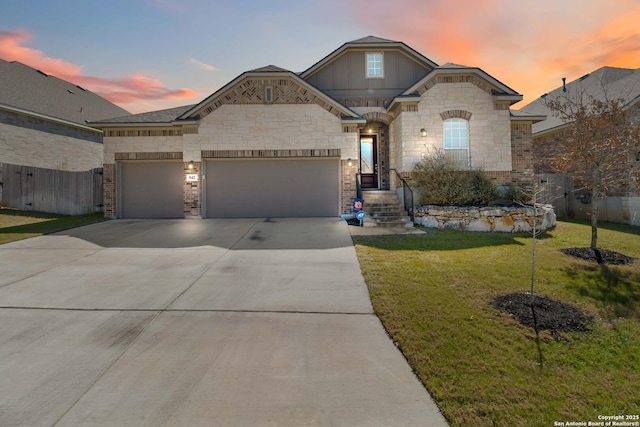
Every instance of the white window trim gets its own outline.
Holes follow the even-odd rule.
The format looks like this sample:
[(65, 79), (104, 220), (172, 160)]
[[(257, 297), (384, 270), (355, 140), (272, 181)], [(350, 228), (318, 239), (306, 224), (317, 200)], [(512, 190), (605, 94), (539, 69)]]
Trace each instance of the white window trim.
[[(385, 73), (384, 72), (384, 53), (382, 52), (365, 52), (365, 70), (366, 78), (369, 79), (377, 79), (384, 78)], [(380, 55), (381, 59), (381, 74), (379, 75), (369, 75), (369, 55), (373, 55), (371, 54), (376, 54)]]

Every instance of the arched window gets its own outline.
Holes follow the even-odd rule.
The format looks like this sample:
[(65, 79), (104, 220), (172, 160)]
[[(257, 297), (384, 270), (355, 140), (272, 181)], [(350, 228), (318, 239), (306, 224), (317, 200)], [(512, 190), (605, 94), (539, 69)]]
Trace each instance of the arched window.
[(444, 147), (445, 155), (454, 160), (455, 163), (460, 170), (466, 170), (470, 169), (469, 143), (469, 134), (468, 121), (460, 118), (452, 118), (444, 121)]

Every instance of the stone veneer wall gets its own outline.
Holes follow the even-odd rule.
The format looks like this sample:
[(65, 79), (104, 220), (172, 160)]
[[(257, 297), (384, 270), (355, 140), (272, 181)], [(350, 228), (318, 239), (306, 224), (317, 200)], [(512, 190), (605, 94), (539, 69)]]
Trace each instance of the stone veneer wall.
[(0, 109), (0, 162), (18, 165), (69, 171), (85, 171), (101, 167), (103, 154), (102, 135), (98, 130), (94, 132), (6, 111)]
[[(525, 233), (531, 232), (534, 225), (534, 208), (529, 206), (523, 207), (460, 207), (425, 205), (416, 207), (414, 222), (429, 228), (450, 229), (466, 231), (489, 232)], [(536, 228), (540, 230), (547, 230), (555, 226), (556, 218), (553, 208), (549, 205), (536, 208), (537, 223)]]
[[(411, 171), (415, 163), (422, 159), (424, 155), (434, 150), (443, 148), (443, 114), (447, 115), (450, 111), (458, 111), (464, 114), (470, 113), (469, 128), (469, 137), (471, 164), (473, 168), (482, 167), (485, 171), (496, 172), (512, 172), (512, 147), (510, 114), (508, 110), (496, 105), (491, 94), (471, 82), (436, 83), (423, 92), (417, 108), (400, 111), (391, 126), (392, 144), (399, 145), (391, 151), (392, 166), (401, 171)], [(427, 132), (427, 136), (422, 138), (420, 131), (423, 127)]]

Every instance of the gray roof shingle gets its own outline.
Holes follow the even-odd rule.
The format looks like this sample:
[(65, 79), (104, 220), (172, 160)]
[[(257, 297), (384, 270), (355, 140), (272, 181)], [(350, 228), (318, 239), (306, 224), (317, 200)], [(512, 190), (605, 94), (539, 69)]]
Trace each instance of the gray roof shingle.
[(399, 43), (399, 42), (370, 35), (369, 36), (363, 37), (359, 39), (348, 42), (347, 44), (370, 44), (391, 43)]
[(101, 120), (91, 122), (90, 124), (116, 124), (120, 123), (124, 124), (137, 123), (169, 123), (175, 121), (180, 116), (197, 104), (193, 104), (191, 105), (181, 106), (168, 109), (142, 113)]
[(0, 59), (0, 103), (6, 105), (41, 114), (46, 116), (84, 125), (89, 121), (99, 120), (129, 114), (127, 111), (90, 91), (69, 82), (47, 74), (16, 61), (10, 62)]
[(610, 67), (606, 66), (566, 84), (567, 91), (564, 92), (561, 86), (521, 108), (522, 112), (539, 115), (546, 115), (547, 119), (532, 126), (533, 135), (556, 128), (565, 124), (563, 120), (555, 115), (546, 105), (546, 100), (555, 99), (561, 96), (567, 96), (578, 99), (581, 95), (586, 102), (590, 96), (599, 99), (624, 99), (627, 104), (634, 104), (640, 100), (640, 69), (630, 69)]
[(258, 68), (248, 71), (249, 72), (290, 72), (292, 71), (273, 65), (269, 65), (262, 67)]

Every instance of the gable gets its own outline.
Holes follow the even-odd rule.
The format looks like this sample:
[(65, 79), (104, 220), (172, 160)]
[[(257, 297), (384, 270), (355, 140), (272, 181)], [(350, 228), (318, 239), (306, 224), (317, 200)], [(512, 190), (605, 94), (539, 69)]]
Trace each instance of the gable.
[(291, 72), (279, 69), (274, 71), (272, 66), (263, 69), (251, 71), (243, 74), (182, 115), (177, 119), (196, 120), (202, 119), (224, 105), (240, 105), (259, 104), (266, 105), (289, 104), (313, 104), (318, 105), (336, 117), (358, 117), (356, 113), (341, 105), (301, 79)]
[(471, 83), (489, 94), (498, 96), (502, 95), (517, 98), (523, 98), (518, 93), (478, 68), (464, 67), (453, 67), (449, 68), (443, 67), (439, 67), (410, 88), (406, 90), (405, 95), (409, 95), (415, 92), (422, 94), (437, 84), (464, 83)]
[[(403, 43), (370, 36), (346, 43), (314, 65), (300, 75), (303, 79), (338, 101), (348, 106), (381, 106), (432, 71), (437, 65)], [(367, 54), (381, 54), (381, 76), (367, 76)]]

